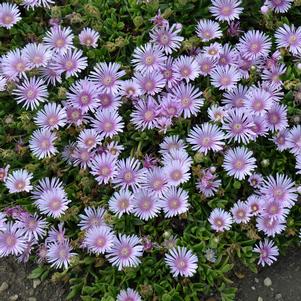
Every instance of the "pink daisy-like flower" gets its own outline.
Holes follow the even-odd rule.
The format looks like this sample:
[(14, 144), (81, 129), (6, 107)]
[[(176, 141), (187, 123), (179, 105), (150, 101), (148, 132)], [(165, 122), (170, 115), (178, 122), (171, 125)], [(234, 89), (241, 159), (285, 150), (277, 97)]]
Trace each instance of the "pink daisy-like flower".
[(45, 241), (47, 244), (53, 242), (62, 243), (67, 240), (68, 240), (65, 234), (65, 232), (64, 223), (62, 222), (60, 223), (59, 223), (57, 227), (53, 226), (50, 229), (48, 233), (48, 236)]
[(201, 75), (206, 76), (211, 74), (217, 64), (217, 59), (213, 57), (200, 53), (195, 59), (197, 62), (199, 67), (199, 71)]
[(114, 95), (111, 93), (102, 93), (98, 94), (97, 98), (99, 102), (99, 109), (102, 110), (108, 110), (117, 111), (117, 110), (122, 103), (121, 100), (121, 95)]
[(248, 181), (251, 186), (256, 189), (256, 188), (260, 188), (263, 183), (263, 178), (261, 174), (257, 174), (256, 173), (252, 174), (249, 178)]
[(263, 232), (268, 236), (274, 237), (277, 234), (279, 234), (283, 232), (286, 226), (284, 222), (284, 220), (274, 219), (269, 218), (271, 217), (265, 216), (258, 216), (256, 222), (256, 226), (258, 229), (258, 230)]
[(280, 202), (283, 206), (291, 208), (297, 200), (297, 196), (296, 192), (295, 184), (288, 176), (281, 174), (276, 173), (276, 178), (272, 176), (269, 176), (264, 182), (260, 190), (260, 192), (267, 200)]
[(202, 93), (198, 88), (188, 83), (188, 84), (181, 83), (181, 84), (173, 88), (172, 94), (174, 101), (179, 102), (181, 111), (183, 111), (184, 118), (189, 118), (192, 116), (196, 116), (200, 110), (200, 109), (204, 102), (204, 99), (201, 97)]
[(212, 229), (218, 232), (223, 232), (230, 229), (233, 222), (233, 220), (231, 214), (220, 208), (215, 208), (211, 213), (208, 220), (210, 222), (211, 226)]
[(91, 80), (96, 83), (98, 87), (99, 87), (101, 92), (110, 93), (114, 95), (118, 94), (119, 90), (120, 90), (121, 82), (120, 78), (125, 75), (125, 71), (121, 70), (120, 72), (119, 70), (121, 66), (117, 63), (113, 63), (109, 62), (110, 63), (102, 62), (104, 63), (99, 63), (94, 67), (94, 71), (91, 72)]
[(250, 207), (246, 203), (239, 201), (236, 203), (235, 203), (231, 210), (232, 215), (235, 223), (239, 224), (241, 223), (245, 223), (245, 224), (249, 222), (251, 216), (251, 212)]
[(69, 92), (67, 94), (67, 99), (69, 104), (76, 108), (80, 108), (83, 112), (86, 112), (90, 110), (92, 111), (96, 109), (99, 105), (98, 94), (99, 96), (99, 90), (97, 86), (92, 82), (86, 79), (82, 79), (84, 80), (79, 80), (74, 83), (70, 88)]
[(129, 79), (131, 80), (125, 80), (121, 82), (120, 91), (119, 90), (120, 95), (126, 97), (126, 98), (135, 99), (142, 95), (142, 90), (141, 92), (140, 87), (137, 81), (133, 79)]
[(80, 44), (85, 46), (88, 47), (96, 48), (99, 37), (99, 33), (94, 30), (90, 28), (84, 28), (79, 34), (79, 38)]
[(141, 187), (144, 189), (151, 191), (153, 193), (158, 197), (162, 196), (162, 195), (166, 190), (168, 188), (168, 184), (166, 176), (163, 169), (160, 167), (155, 167), (153, 168), (148, 170), (145, 174), (144, 182), (143, 182)]
[(197, 183), (196, 185), (197, 189), (207, 197), (209, 197), (214, 196), (218, 189), (221, 184), (221, 180), (217, 179), (217, 176), (211, 172), (209, 168), (208, 170), (202, 171), (200, 179)]
[(35, 185), (34, 190), (32, 193), (32, 197), (34, 200), (38, 200), (43, 193), (47, 191), (51, 191), (58, 190), (62, 191), (64, 193), (63, 183), (57, 178), (41, 178), (43, 179), (39, 180), (37, 184)]
[(168, 136), (164, 137), (164, 139), (162, 143), (160, 143), (160, 150), (159, 152), (164, 155), (165, 153), (169, 153), (174, 150), (179, 150), (187, 148), (183, 140), (177, 135), (172, 135), (174, 136)]
[(284, 207), (283, 208), (283, 204), (277, 201), (271, 200), (273, 201), (268, 201), (264, 202), (263, 207), (262, 205), (262, 210), (261, 214), (262, 216), (270, 218), (271, 220), (275, 219), (283, 221), (285, 221), (286, 218), (289, 213), (289, 209)]
[(127, 290), (121, 290), (117, 296), (116, 299), (117, 297), (116, 301), (142, 301), (142, 300), (140, 296), (137, 292), (130, 288), (125, 289)]
[(241, 142), (245, 144), (246, 144), (251, 140), (254, 133), (253, 134), (252, 128), (254, 124), (251, 117), (247, 112), (245, 109), (241, 108), (242, 109), (238, 109), (234, 109), (228, 110), (226, 115), (224, 119), (223, 128), (227, 132), (226, 137), (227, 138), (231, 141), (233, 140), (240, 143)]
[(133, 212), (133, 193), (128, 190), (123, 189), (119, 191), (115, 191), (109, 201), (109, 209), (115, 214), (119, 217), (126, 213), (128, 214)]
[(46, 129), (39, 129), (35, 131), (34, 131), (29, 141), (29, 147), (33, 154), (34, 155), (40, 159), (42, 159), (46, 157), (50, 157), (56, 153), (57, 151), (56, 147), (55, 147), (54, 143), (56, 139), (56, 135), (50, 131)]
[(169, 218), (174, 216), (179, 215), (188, 211), (188, 207), (189, 205), (188, 200), (189, 196), (187, 192), (181, 188), (171, 187), (164, 191), (162, 197), (160, 197), (159, 205), (161, 206), (164, 212), (165, 216), (165, 217)]
[(237, 83), (240, 79), (241, 78), (240, 74), (235, 66), (231, 66), (227, 65), (228, 66), (216, 66), (214, 70), (211, 72), (210, 77), (212, 85), (222, 90), (231, 90), (235, 88)]
[(161, 102), (159, 98), (159, 100), (160, 106), (159, 104), (159, 109), (157, 110), (159, 117), (159, 118), (163, 116), (168, 118), (177, 117), (182, 113), (183, 109), (181, 106), (180, 102), (176, 101), (175, 100), (174, 95), (170, 93), (168, 93), (162, 97)]
[(40, 73), (42, 78), (46, 83), (48, 85), (50, 84), (54, 86), (55, 86), (63, 81), (62, 80), (61, 74), (58, 70), (54, 68), (54, 64), (52, 61), (48, 62), (47, 66), (43, 67), (40, 67)]
[(168, 183), (173, 186), (177, 186), (188, 181), (190, 178), (190, 166), (191, 165), (186, 162), (182, 162), (181, 160), (177, 159), (170, 158), (170, 159), (164, 161), (164, 171), (166, 175)]
[(154, 27), (150, 33), (151, 42), (152, 42), (160, 47), (164, 50), (166, 54), (170, 54), (174, 51), (179, 49), (181, 45), (181, 43), (184, 39), (183, 37), (178, 35), (183, 27), (178, 25), (180, 24), (174, 24), (170, 26), (168, 23), (161, 27)]
[(162, 49), (157, 46), (150, 43), (145, 44), (145, 45), (138, 47), (134, 50), (133, 57), (131, 61), (136, 71), (143, 73), (147, 71), (150, 71), (159, 70), (163, 68), (166, 57)]
[(37, 214), (33, 215), (26, 213), (28, 214), (23, 214), (20, 219), (17, 223), (19, 229), (22, 229), (25, 238), (29, 240), (34, 239), (38, 241), (40, 237), (41, 238), (45, 237), (46, 233), (47, 224), (46, 220), (36, 215)]
[(68, 208), (68, 206), (67, 206), (71, 201), (67, 199), (67, 195), (66, 194), (63, 190), (59, 189), (54, 189), (56, 190), (51, 190), (43, 192), (41, 195), (35, 202), (35, 204), (42, 213), (55, 218), (58, 218), (62, 216)]
[(26, 109), (30, 108), (32, 110), (36, 108), (42, 102), (46, 101), (48, 97), (48, 94), (47, 87), (44, 81), (40, 78), (33, 77), (28, 79), (26, 78), (23, 83), (17, 86), (13, 92), (13, 93), (16, 97), (17, 103), (19, 104), (21, 103)]
[(225, 154), (223, 167), (227, 171), (228, 175), (232, 176), (237, 179), (242, 180), (248, 175), (251, 175), (252, 171), (256, 168), (256, 161), (254, 157), (253, 156), (253, 152), (246, 149), (247, 148), (241, 147), (237, 147), (233, 149), (231, 149)]
[(63, 266), (66, 270), (70, 264), (70, 260), (77, 254), (73, 252), (72, 253), (72, 248), (68, 240), (66, 240), (62, 243), (58, 243), (56, 242), (48, 245), (47, 258), (48, 262), (50, 263), (52, 267), (58, 268), (62, 268)]
[(4, 28), (8, 29), (12, 28), (15, 24), (21, 20), (21, 16), (20, 11), (17, 5), (5, 2), (5, 3), (0, 4), (0, 27), (4, 27)]
[(270, 97), (270, 94), (261, 88), (253, 87), (254, 88), (250, 88), (246, 96), (246, 100), (245, 107), (250, 113), (252, 115), (264, 115), (271, 107), (273, 103)]
[(160, 71), (156, 70), (154, 71), (148, 71), (142, 74), (142, 73), (137, 72), (134, 79), (137, 83), (139, 86), (140, 90), (142, 94), (154, 95), (160, 92), (165, 87), (166, 81), (163, 77), (162, 73)]
[(95, 119), (92, 120), (92, 128), (93, 128), (100, 134), (102, 138), (110, 137), (111, 138), (115, 135), (122, 131), (124, 126), (124, 121), (123, 123), (122, 118), (118, 113), (118, 112), (110, 110), (107, 110), (103, 111), (98, 111), (95, 116)]
[(279, 252), (278, 247), (274, 245), (274, 242), (267, 239), (265, 239), (264, 242), (260, 241), (259, 244), (254, 247), (253, 252), (258, 253), (259, 253), (259, 259), (258, 264), (265, 266), (265, 264), (269, 265), (269, 266), (275, 261), (276, 261), (279, 254)]
[(5, 182), (7, 178), (9, 169), (10, 167), (10, 165), (6, 165), (5, 167), (1, 167), (0, 170), (0, 182)]
[(32, 186), (30, 182), (33, 176), (33, 174), (29, 172), (24, 169), (19, 169), (14, 171), (9, 175), (5, 181), (5, 186), (9, 189), (9, 193), (15, 193), (24, 191), (28, 192), (32, 190)]
[(168, 254), (165, 255), (165, 262), (169, 267), (173, 276), (176, 277), (178, 276), (191, 277), (195, 274), (198, 266), (197, 264), (198, 260), (197, 256), (192, 253), (191, 251), (184, 247), (176, 247), (172, 249), (170, 249)]
[(294, 24), (290, 25), (284, 24), (276, 30), (275, 35), (277, 47), (279, 48), (283, 47), (288, 49), (293, 55), (297, 55), (301, 53), (301, 27), (296, 28)]
[(217, 125), (208, 123), (203, 123), (200, 128), (198, 125), (193, 128), (188, 137), (187, 140), (192, 146), (192, 149), (199, 152), (204, 153), (205, 155), (211, 150), (215, 152), (222, 150), (225, 143), (224, 142), (225, 136), (224, 134)]
[(268, 126), (265, 117), (265, 115), (254, 115), (252, 120), (253, 122), (252, 130), (253, 134), (252, 135), (254, 140), (256, 140), (257, 137), (262, 136), (266, 136), (268, 133)]
[(188, 56), (183, 55), (179, 57), (174, 61), (174, 68), (175, 76), (181, 80), (185, 80), (187, 82), (195, 80), (199, 75), (199, 67), (197, 62), (194, 57)]
[(284, 105), (276, 103), (275, 102), (267, 112), (265, 116), (268, 128), (273, 131), (281, 131), (285, 129), (288, 125), (287, 114), (287, 107)]
[(7, 55), (2, 56), (0, 62), (1, 71), (6, 78), (10, 80), (15, 81), (19, 78), (26, 76), (25, 72), (29, 70), (28, 63), (24, 56), (23, 57), (23, 53), (20, 49), (16, 49), (10, 51), (5, 54)]
[(82, 50), (76, 49), (77, 50), (69, 49), (63, 54), (58, 54), (54, 59), (53, 67), (60, 73), (66, 72), (65, 73), (66, 78), (73, 76), (77, 77), (79, 73), (87, 67), (87, 58), (83, 56), (83, 54)]
[(101, 138), (98, 134), (94, 129), (85, 129), (80, 132), (80, 133), (77, 140), (77, 143), (80, 148), (87, 148), (91, 150), (92, 149), (101, 144)]
[[(275, 66), (273, 66), (269, 69), (265, 69), (263, 70), (262, 79), (266, 81), (266, 88), (265, 90), (270, 93), (272, 93), (274, 89), (275, 90), (279, 93), (276, 89), (277, 88), (281, 88), (283, 84), (281, 77), (285, 73), (287, 69), (285, 65), (283, 64), (278, 64)], [(270, 91), (267, 89), (270, 88)]]
[(2, 257), (10, 255), (19, 255), (23, 253), (25, 249), (26, 245), (26, 241), (24, 237), (23, 232), (21, 229), (19, 229), (17, 224), (12, 224), (14, 223), (10, 222), (5, 225), (5, 230), (1, 231), (0, 232), (0, 257)]
[(301, 174), (301, 154), (300, 154), (296, 156), (296, 174)]
[(95, 178), (99, 184), (103, 184), (101, 183), (108, 184), (117, 174), (116, 163), (117, 159), (112, 154), (108, 153), (104, 153), (100, 155), (96, 155), (91, 161), (89, 165), (91, 169), (91, 174), (95, 176)]
[(177, 84), (178, 80), (178, 79), (176, 76), (174, 68), (174, 60), (170, 55), (166, 60), (164, 65), (161, 69), (161, 74), (162, 72), (163, 77), (166, 81), (166, 85), (168, 88), (172, 88), (173, 87)]
[(135, 190), (141, 187), (141, 184), (144, 180), (145, 174), (145, 170), (140, 168), (141, 164), (138, 160), (130, 157), (127, 157), (129, 158), (119, 160), (117, 163), (117, 174), (113, 181), (116, 187), (129, 188), (133, 188), (131, 189)]
[(54, 26), (50, 28), (50, 30), (46, 32), (46, 36), (43, 39), (45, 45), (55, 52), (61, 55), (65, 54), (69, 50), (75, 47), (73, 45), (73, 40), (74, 36), (70, 27), (62, 28), (64, 27), (58, 26)]
[(227, 106), (231, 108), (241, 108), (245, 107), (246, 102), (249, 89), (249, 87), (238, 84), (235, 88), (230, 91), (226, 91), (223, 95), (223, 97), (222, 101), (223, 105)]
[(209, 8), (210, 13), (219, 21), (227, 21), (228, 23), (236, 19), (239, 19), (239, 15), (243, 12), (243, 8), (238, 6), (242, 3), (241, 2), (240, 0), (211, 0), (211, 5)]
[(218, 65), (222, 66), (231, 65), (236, 65), (236, 59), (238, 55), (237, 49), (232, 47), (233, 46), (227, 43), (228, 44), (223, 45), (218, 59)]
[(294, 0), (265, 0), (265, 5), (270, 9), (271, 9), (277, 13), (286, 13), (292, 5), (293, 1)]
[(237, 46), (242, 55), (248, 59), (257, 59), (260, 57), (267, 57), (269, 54), (272, 45), (271, 40), (267, 35), (260, 31), (256, 30), (251, 30), (247, 32), (240, 38), (240, 40), (238, 46)]
[(210, 120), (211, 121), (217, 123), (223, 123), (223, 120), (225, 116), (227, 113), (225, 109), (225, 107), (221, 106), (213, 105), (208, 108), (208, 116)]
[(134, 267), (138, 266), (141, 261), (139, 257), (143, 256), (143, 247), (140, 242), (140, 240), (137, 236), (133, 235), (130, 236), (126, 235), (118, 235), (115, 239), (112, 249), (108, 252), (107, 259), (113, 266), (117, 266), (119, 271), (126, 267)]
[(140, 189), (136, 190), (133, 196), (133, 214), (143, 220), (148, 220), (155, 217), (159, 214), (160, 210), (161, 209), (160, 204), (155, 194), (152, 192), (145, 189)]
[(145, 101), (141, 100), (135, 105), (135, 108), (131, 114), (131, 121), (135, 126), (136, 129), (145, 130), (146, 128), (149, 129), (154, 128), (156, 124), (156, 119), (157, 115), (158, 105), (156, 101), (152, 96), (148, 96), (146, 100)]
[(94, 227), (106, 226), (105, 225), (104, 216), (106, 212), (105, 208), (99, 207), (95, 208), (91, 207), (86, 207), (84, 210), (84, 214), (79, 214), (80, 222), (78, 225), (79, 226), (81, 230), (85, 230), (86, 231)]
[(99, 226), (91, 228), (85, 232), (85, 237), (83, 242), (83, 246), (87, 248), (90, 252), (97, 254), (97, 255), (106, 253), (108, 251), (112, 248), (115, 237), (112, 231), (109, 227), (105, 226)]
[(288, 147), (290, 150), (290, 152), (296, 155), (297, 155), (301, 154), (301, 125), (297, 125), (290, 129), (290, 130), (287, 137), (287, 143)]
[(70, 126), (72, 124), (76, 126), (79, 126), (88, 122), (90, 119), (87, 114), (88, 113), (82, 112), (84, 111), (80, 108), (77, 108), (67, 103), (64, 103), (65, 111), (66, 109), (67, 118), (67, 122), (69, 125)]
[(247, 201), (247, 205), (248, 205), (251, 216), (255, 216), (259, 215), (262, 211), (264, 201), (260, 196), (253, 194), (252, 195), (248, 197)]
[(95, 151), (85, 147), (84, 148), (77, 146), (76, 146), (74, 150), (72, 155), (73, 159), (72, 161), (74, 166), (78, 166), (82, 169), (87, 169), (90, 165), (92, 161), (95, 156)]
[(7, 83), (7, 79), (1, 75), (0, 76), (0, 91), (5, 91)]
[(58, 129), (59, 127), (63, 127), (66, 123), (66, 117), (67, 117), (65, 109), (61, 105), (54, 103), (47, 103), (42, 110), (38, 111), (37, 115), (34, 119), (35, 122), (39, 127), (44, 128), (50, 130)]
[(31, 43), (26, 45), (22, 52), (27, 62), (27, 65), (31, 68), (46, 67), (49, 61), (51, 60), (52, 56), (52, 51), (46, 46), (43, 44)]
[(210, 20), (203, 19), (198, 22), (196, 29), (197, 36), (204, 42), (209, 41), (213, 39), (219, 38), (223, 35), (218, 22), (217, 24), (217, 22)]

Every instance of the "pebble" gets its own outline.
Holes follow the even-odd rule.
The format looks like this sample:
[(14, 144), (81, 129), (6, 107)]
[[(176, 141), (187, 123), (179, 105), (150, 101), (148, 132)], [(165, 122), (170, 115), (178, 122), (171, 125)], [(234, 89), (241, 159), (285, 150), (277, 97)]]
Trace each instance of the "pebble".
[(19, 296), (17, 295), (18, 294), (14, 295), (10, 297), (9, 296), (9, 301), (14, 301), (18, 300)]
[(263, 301), (263, 298), (259, 296), (257, 300), (258, 301)]
[(34, 289), (38, 287), (40, 285), (41, 281), (39, 279), (35, 279), (34, 281), (33, 279), (33, 287)]
[(259, 279), (257, 278), (254, 279), (255, 283), (259, 283)]
[(253, 290), (256, 290), (255, 286), (251, 286), (252, 291)]
[(9, 287), (7, 283), (8, 282), (3, 282), (0, 287), (0, 293), (1, 293), (7, 290)]
[(268, 277), (264, 279), (264, 284), (266, 287), (270, 287), (272, 284), (272, 280)]
[(28, 301), (36, 301), (38, 300), (34, 297), (30, 297), (29, 296)]
[(280, 293), (275, 295), (275, 300), (280, 301), (284, 300), (283, 299), (281, 294)]

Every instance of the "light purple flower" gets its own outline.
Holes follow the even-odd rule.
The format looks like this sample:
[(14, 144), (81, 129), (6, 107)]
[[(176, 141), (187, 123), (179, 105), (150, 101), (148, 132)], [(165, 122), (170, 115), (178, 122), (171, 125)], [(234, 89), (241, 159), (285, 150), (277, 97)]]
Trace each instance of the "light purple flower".
[(178, 25), (180, 24), (174, 24), (170, 26), (168, 23), (161, 27), (154, 27), (152, 31), (150, 33), (151, 42), (152, 42), (160, 47), (164, 50), (166, 54), (170, 54), (174, 51), (179, 49), (181, 45), (181, 43), (184, 39), (183, 37), (178, 35), (183, 27)]
[(63, 266), (66, 270), (70, 264), (70, 260), (77, 254), (73, 252), (72, 253), (72, 248), (69, 242), (69, 241), (66, 240), (62, 243), (60, 243), (56, 242), (48, 245), (47, 258), (48, 262), (50, 263), (52, 267), (58, 268), (62, 268)]
[(259, 215), (262, 211), (263, 205), (265, 201), (262, 197), (255, 194), (253, 194), (249, 196), (247, 200), (247, 204), (249, 208), (251, 216), (255, 216)]
[(196, 185), (197, 189), (207, 197), (211, 197), (214, 196), (221, 184), (221, 180), (217, 178), (216, 174), (214, 174), (209, 170), (211, 169), (208, 169), (201, 172), (201, 176), (199, 180)]
[(197, 62), (199, 67), (199, 71), (201, 75), (206, 76), (211, 74), (217, 64), (217, 59), (215, 58), (202, 53), (201, 53), (197, 55), (195, 59)]
[(99, 33), (94, 30), (95, 29), (88, 28), (84, 28), (79, 34), (79, 38), (80, 44), (85, 46), (88, 47), (96, 48), (99, 37)]
[(213, 39), (219, 38), (222, 36), (222, 32), (220, 28), (219, 23), (216, 22), (211, 20), (202, 19), (197, 23), (196, 32), (198, 37), (204, 42), (209, 41)]
[(28, 192), (32, 190), (33, 187), (30, 182), (33, 176), (33, 174), (24, 169), (18, 169), (9, 174), (6, 180), (5, 181), (5, 186), (9, 189), (9, 193), (15, 193), (24, 191)]
[(116, 301), (142, 301), (142, 300), (140, 296), (137, 292), (130, 288), (125, 289), (127, 290), (121, 290), (117, 296), (116, 299), (117, 297)]
[(239, 19), (239, 15), (243, 12), (243, 8), (238, 6), (242, 3), (241, 2), (240, 0), (211, 0), (211, 4), (212, 4), (209, 8), (210, 13), (219, 21), (227, 21), (228, 23), (236, 19)]
[(143, 254), (143, 247), (141, 243), (139, 238), (135, 235), (128, 236), (123, 234), (124, 235), (119, 235), (115, 238), (113, 246), (106, 256), (108, 260), (113, 266), (117, 266), (119, 271), (126, 267), (135, 267), (139, 265), (141, 261), (140, 258)]
[(30, 43), (31, 44), (27, 44), (23, 50), (23, 54), (26, 60), (29, 67), (31, 68), (46, 67), (49, 61), (51, 60), (52, 56), (52, 51), (46, 46), (44, 44)]
[(228, 106), (231, 108), (241, 108), (245, 107), (246, 102), (249, 89), (249, 87), (238, 84), (235, 88), (230, 91), (226, 91), (223, 95), (222, 103), (226, 106)]
[(176, 247), (170, 250), (169, 249), (169, 253), (165, 255), (165, 261), (166, 263), (169, 267), (173, 276), (176, 277), (178, 276), (191, 277), (195, 274), (198, 266), (197, 264), (198, 260), (197, 256), (192, 253), (191, 251), (184, 247)]
[(278, 48), (285, 47), (283, 48), (288, 48), (289, 52), (290, 52), (294, 55), (300, 54), (301, 52), (301, 27), (296, 28), (294, 24), (290, 25), (284, 24), (276, 30), (275, 34), (276, 42)]
[(133, 195), (133, 214), (143, 220), (148, 220), (157, 216), (158, 215), (161, 208), (160, 204), (158, 200), (158, 199), (154, 193), (145, 189), (137, 189)]
[(61, 55), (65, 54), (69, 50), (75, 47), (73, 45), (73, 40), (74, 36), (70, 27), (62, 28), (64, 27), (58, 26), (52, 26), (49, 31), (47, 31), (45, 36), (43, 39), (45, 45), (55, 52)]
[(168, 184), (166, 176), (163, 169), (160, 167), (154, 167), (146, 171), (144, 181), (141, 186), (144, 189), (150, 190), (152, 192), (158, 197), (162, 196), (162, 193), (164, 193), (168, 187)]
[(179, 57), (174, 61), (174, 68), (175, 76), (181, 80), (185, 80), (187, 82), (195, 80), (199, 75), (199, 67), (197, 62), (194, 57), (188, 56), (183, 55)]
[(285, 129), (288, 125), (287, 114), (287, 107), (284, 105), (276, 103), (274, 103), (270, 109), (268, 111), (265, 116), (266, 118), (267, 126), (270, 130), (275, 131), (281, 131)]
[(59, 127), (63, 127), (66, 123), (66, 117), (67, 117), (65, 109), (61, 105), (54, 103), (47, 103), (42, 110), (38, 111), (37, 115), (34, 119), (35, 122), (39, 127), (44, 128), (50, 130), (58, 129)]
[(274, 242), (267, 239), (266, 238), (263, 242), (261, 241), (260, 240), (259, 244), (254, 247), (253, 252), (259, 253), (259, 259), (258, 264), (265, 266), (265, 264), (269, 265), (269, 266), (275, 261), (276, 261), (279, 254), (278, 246), (274, 245)]
[(227, 65), (228, 66), (216, 66), (211, 73), (210, 76), (211, 81), (212, 85), (222, 90), (231, 90), (235, 88), (238, 81), (240, 80), (241, 76), (236, 67)]
[(290, 130), (287, 137), (287, 145), (290, 150), (290, 152), (296, 155), (301, 154), (301, 125), (297, 125), (290, 129)]
[(256, 222), (256, 226), (258, 230), (263, 232), (266, 234), (265, 235), (273, 237), (277, 234), (279, 234), (283, 232), (286, 226), (285, 222), (284, 220), (274, 219), (269, 218), (271, 217), (265, 216), (258, 216)]
[(14, 224), (10, 222), (5, 225), (5, 230), (1, 231), (0, 232), (0, 257), (2, 257), (10, 255), (18, 255), (22, 254), (25, 249), (26, 245), (26, 241), (24, 237), (23, 232), (22, 230), (18, 228), (17, 224)]
[(160, 199), (159, 203), (163, 210), (165, 215), (165, 217), (169, 218), (174, 216), (179, 215), (188, 211), (188, 207), (189, 205), (188, 200), (189, 196), (187, 192), (181, 188), (171, 187), (166, 190), (160, 198)]
[(225, 136), (224, 134), (217, 125), (208, 123), (203, 123), (200, 128), (198, 125), (193, 128), (187, 139), (188, 142), (192, 145), (192, 149), (199, 152), (204, 153), (205, 155), (211, 150), (215, 152), (222, 150), (225, 143), (224, 142)]
[(249, 222), (251, 216), (251, 212), (250, 208), (247, 203), (241, 202), (243, 201), (237, 201), (239, 202), (235, 203), (231, 210), (234, 222), (238, 224), (243, 223), (245, 224)]
[(21, 20), (21, 16), (20, 11), (17, 5), (11, 3), (5, 2), (0, 4), (0, 27), (4, 27), (4, 28), (8, 29), (12, 28), (15, 24)]
[(119, 191), (115, 191), (109, 201), (109, 209), (119, 217), (126, 213), (128, 214), (133, 212), (133, 193), (128, 190), (122, 189)]
[(273, 103), (271, 97), (270, 99), (270, 94), (261, 88), (253, 87), (248, 90), (246, 97), (246, 103), (245, 107), (250, 113), (250, 115), (264, 115), (271, 107)]
[(165, 87), (166, 81), (163, 77), (162, 73), (160, 71), (154, 70), (156, 71), (148, 71), (143, 74), (138, 72), (136, 72), (134, 76), (135, 76), (134, 81), (136, 81), (139, 86), (140, 90), (142, 94), (154, 95), (160, 92)]
[(218, 232), (223, 232), (230, 229), (233, 222), (233, 220), (231, 214), (220, 208), (215, 208), (211, 213), (208, 220), (210, 222), (211, 226), (212, 229)]
[(35, 156), (40, 159), (47, 158), (45, 157), (50, 157), (56, 153), (57, 151), (56, 147), (54, 146), (54, 142), (56, 139), (56, 135), (50, 131), (45, 129), (39, 129), (35, 131), (34, 131), (29, 141), (29, 147), (33, 154)]
[(269, 8), (273, 10), (277, 13), (286, 13), (290, 8), (292, 6), (293, 0), (265, 0), (265, 5)]
[(83, 242), (83, 246), (87, 248), (90, 252), (97, 254), (97, 255), (106, 253), (108, 251), (112, 248), (115, 237), (112, 231), (109, 227), (105, 226), (99, 226), (91, 228), (85, 232), (85, 237)]
[(80, 214), (79, 216), (80, 220), (79, 226), (81, 230), (88, 230), (94, 227), (97, 227), (106, 225), (104, 221), (104, 216), (106, 212), (105, 208), (99, 207), (95, 208), (91, 207), (86, 207), (84, 210), (84, 214)]
[(251, 175), (252, 171), (256, 168), (256, 161), (254, 157), (253, 156), (253, 152), (246, 149), (247, 148), (241, 147), (238, 147), (231, 149), (225, 154), (223, 167), (227, 171), (228, 175), (232, 176), (237, 179), (242, 180), (248, 175)]
[(248, 180), (248, 181), (253, 188), (260, 188), (263, 183), (263, 178), (261, 174), (257, 174), (255, 173), (251, 175), (250, 176)]

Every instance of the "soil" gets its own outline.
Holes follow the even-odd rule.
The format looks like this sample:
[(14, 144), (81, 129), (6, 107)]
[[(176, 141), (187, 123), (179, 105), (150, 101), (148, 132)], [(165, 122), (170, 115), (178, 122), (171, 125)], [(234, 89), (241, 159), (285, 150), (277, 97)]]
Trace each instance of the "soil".
[[(0, 258), (0, 300), (3, 301), (64, 301), (67, 292), (67, 288), (57, 284), (52, 283), (49, 279), (45, 280), (38, 285), (38, 281), (31, 280), (27, 278), (28, 276), (35, 267), (34, 265), (29, 263), (25, 264), (21, 264), (17, 262), (14, 258)], [(1, 292), (1, 286), (5, 288), (8, 284), (8, 288)]]
[[(265, 267), (257, 274), (247, 272), (245, 278), (238, 281), (238, 294), (235, 301), (301, 301), (301, 249), (291, 249), (285, 256), (281, 256), (271, 267)], [(33, 264), (20, 264), (13, 258), (2, 258), (0, 261), (0, 301), (64, 301), (67, 294), (68, 288), (61, 285), (52, 283), (49, 279), (43, 281), (35, 287), (34, 281), (27, 278), (28, 276), (35, 267)], [(5, 282), (8, 288), (1, 292), (1, 287)]]

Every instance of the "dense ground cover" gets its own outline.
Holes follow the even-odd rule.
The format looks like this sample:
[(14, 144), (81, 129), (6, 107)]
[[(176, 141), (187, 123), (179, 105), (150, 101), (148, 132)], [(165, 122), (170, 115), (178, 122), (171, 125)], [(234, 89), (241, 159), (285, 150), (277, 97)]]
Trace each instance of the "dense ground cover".
[[(2, 169), (0, 231), (0, 256), (15, 254), (21, 262), (31, 259), (41, 263), (31, 276), (43, 279), (48, 276), (68, 282), (71, 288), (68, 300), (80, 296), (84, 300), (115, 300), (121, 289), (132, 288), (138, 292), (143, 300), (199, 300), (213, 293), (225, 300), (233, 300), (235, 293), (230, 278), (241, 263), (256, 272), (259, 255), (262, 263), (272, 263), (271, 250), (275, 254), (299, 241), (300, 216), (297, 189), (300, 184), (300, 115), (301, 85), (300, 81), (301, 29), (294, 31), (300, 24), (301, 3), (283, 0), (273, 8), (277, 1), (268, 1), (264, 7), (261, 1), (228, 2), (238, 4), (232, 20), (227, 9), (217, 14), (211, 7), (220, 1), (126, 1), (73, 1), (56, 1), (48, 7), (31, 7), (36, 3), (45, 5), (48, 1), (26, 1), (28, 8), (17, 1), (21, 19), (9, 29), (11, 20), (3, 17), (4, 5), (0, 6), (1, 103), (0, 158), (3, 168), (9, 164), (8, 176)], [(117, 233), (135, 245), (130, 261), (114, 260)], [(40, 79), (39, 88), (40, 98), (24, 88), (28, 80)], [(98, 32), (99, 38), (96, 43), (79, 35), (87, 26)], [(18, 169), (27, 170), (29, 183), (20, 183), (11, 176)], [(170, 48), (162, 46), (169, 35), (160, 35), (167, 27), (174, 36), (174, 43)], [(174, 261), (176, 245), (192, 252)], [(33, 53), (37, 53), (35, 44), (40, 44), (44, 62), (34, 61)], [(262, 248), (260, 244), (266, 237), (278, 247)], [(57, 33), (69, 35), (70, 41), (55, 39)], [(125, 174), (123, 163), (129, 164), (133, 174)], [(52, 149), (50, 140), (42, 141), (46, 134), (56, 140)], [(14, 62), (15, 58), (26, 67), (24, 73)], [(108, 70), (116, 68), (112, 73), (121, 79), (111, 80)], [(197, 23), (206, 18), (216, 23)], [(52, 114), (53, 107), (45, 107), (51, 102), (58, 113)], [(36, 228), (31, 231), (28, 226), (30, 220)], [(51, 183), (39, 181), (51, 177)], [(60, 32), (70, 26), (70, 32)], [(79, 56), (74, 62), (71, 54)], [(96, 215), (91, 208), (98, 208)]]

